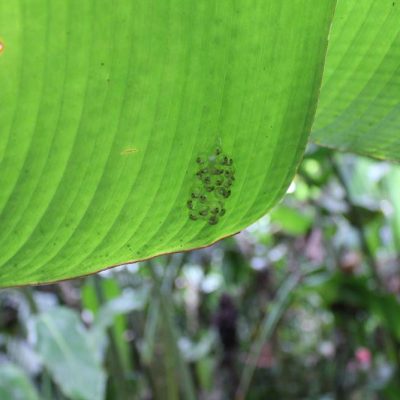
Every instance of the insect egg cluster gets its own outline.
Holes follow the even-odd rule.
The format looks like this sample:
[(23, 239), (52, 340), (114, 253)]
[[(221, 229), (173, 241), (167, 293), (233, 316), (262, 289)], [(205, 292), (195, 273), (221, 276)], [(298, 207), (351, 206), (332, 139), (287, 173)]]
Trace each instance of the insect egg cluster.
[(189, 218), (192, 220), (205, 220), (211, 225), (217, 224), (219, 220), (225, 213), (225, 202), (231, 195), (231, 189), (235, 179), (235, 171), (232, 158), (224, 154), (221, 147), (217, 146), (211, 155), (197, 155), (196, 162), (197, 169), (195, 174), (196, 178), (196, 183), (190, 192), (190, 196), (187, 202), (187, 207), (189, 211)]

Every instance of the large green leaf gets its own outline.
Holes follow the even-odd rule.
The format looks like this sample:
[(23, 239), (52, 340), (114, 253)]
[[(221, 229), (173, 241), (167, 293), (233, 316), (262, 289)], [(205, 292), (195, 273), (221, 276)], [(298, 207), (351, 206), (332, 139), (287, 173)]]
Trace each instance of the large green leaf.
[(38, 400), (39, 398), (37, 392), (32, 383), (26, 375), (24, 371), (16, 365), (6, 362), (8, 363), (0, 363), (0, 400)]
[(318, 108), (311, 139), (317, 144), (385, 159), (400, 161), (400, 0), (338, 0), (337, 7), (330, 37), (326, 63)]
[(100, 400), (104, 398), (105, 391), (106, 377), (97, 354), (96, 342), (93, 342), (93, 335), (86, 331), (77, 314), (69, 309), (61, 307), (57, 307), (46, 313), (40, 314), (34, 318), (34, 325), (36, 333), (36, 347), (43, 360), (44, 364), (54, 380), (69, 399), (76, 400)]
[[(0, 285), (35, 283), (73, 277), (132, 260), (203, 246), (241, 230), (267, 212), (285, 192), (303, 152), (313, 119), (335, 0), (254, 0), (171, 0), (167, 1), (131, 0), (75, 0), (59, 2), (40, 0), (0, 1), (0, 19), (2, 50), (0, 56), (0, 160), (0, 226)], [(217, 217), (203, 216), (206, 212), (199, 199), (195, 198), (193, 221), (187, 203), (193, 193), (206, 196), (205, 206), (222, 214)], [(219, 183), (217, 173), (223, 170), (225, 184), (233, 183), (229, 189), (211, 189)], [(205, 167), (209, 168), (198, 180), (195, 173)]]

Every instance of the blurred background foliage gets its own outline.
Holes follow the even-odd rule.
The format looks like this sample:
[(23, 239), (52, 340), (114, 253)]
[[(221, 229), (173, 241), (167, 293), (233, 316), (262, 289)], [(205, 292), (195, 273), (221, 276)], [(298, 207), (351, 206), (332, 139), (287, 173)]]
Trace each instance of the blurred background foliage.
[(112, 269), (96, 275), (51, 285), (0, 290), (0, 400), (20, 400), (184, 399), (224, 400), (229, 399), (314, 399), (318, 400), (375, 399), (400, 400), (400, 257), (400, 166), (344, 154), (310, 146), (286, 197), (272, 212), (244, 231), (209, 248), (161, 257), (145, 262)]

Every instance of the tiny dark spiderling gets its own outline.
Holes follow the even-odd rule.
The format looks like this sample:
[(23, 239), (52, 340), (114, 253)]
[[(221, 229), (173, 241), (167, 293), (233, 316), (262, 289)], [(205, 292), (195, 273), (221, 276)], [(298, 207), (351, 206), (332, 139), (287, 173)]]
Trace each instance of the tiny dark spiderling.
[(199, 156), (196, 158), (196, 162), (199, 164), (203, 164), (205, 163), (205, 159), (203, 157)]
[(207, 216), (209, 211), (208, 208), (205, 208), (199, 211), (199, 215), (203, 216)]
[(218, 220), (218, 218), (214, 215), (213, 215), (208, 219), (208, 223), (211, 225), (213, 225), (217, 224)]

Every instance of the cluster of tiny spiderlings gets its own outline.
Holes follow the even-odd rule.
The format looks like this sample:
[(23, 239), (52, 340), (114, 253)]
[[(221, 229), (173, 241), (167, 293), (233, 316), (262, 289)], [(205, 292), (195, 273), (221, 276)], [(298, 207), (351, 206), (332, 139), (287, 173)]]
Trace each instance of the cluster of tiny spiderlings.
[(205, 220), (211, 225), (217, 224), (219, 220), (226, 212), (224, 205), (226, 199), (231, 196), (231, 188), (235, 180), (235, 172), (232, 159), (225, 154), (220, 147), (216, 147), (213, 153), (209, 156), (199, 155), (196, 159), (198, 169), (196, 172), (196, 184), (191, 191), (190, 196), (187, 202), (187, 207), (189, 211), (189, 218), (192, 220)]

